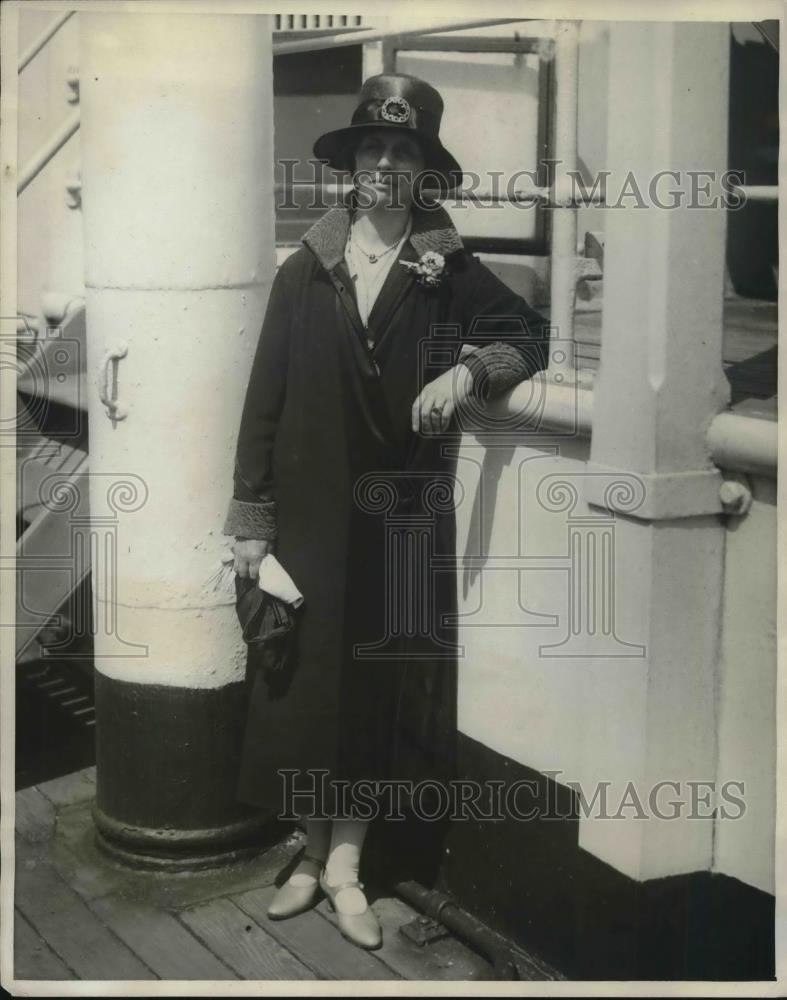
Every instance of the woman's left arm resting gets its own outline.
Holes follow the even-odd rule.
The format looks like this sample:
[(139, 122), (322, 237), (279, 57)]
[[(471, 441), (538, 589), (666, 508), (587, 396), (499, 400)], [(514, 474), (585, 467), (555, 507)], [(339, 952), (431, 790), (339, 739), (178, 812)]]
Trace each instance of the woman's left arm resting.
[(479, 399), (495, 399), (516, 385), (548, 367), (549, 351), (549, 321), (506, 285), (476, 258), (472, 257), (468, 269), (468, 280), (462, 285), (466, 291), (462, 304), (462, 353), (459, 361), (472, 373), (472, 392)]
[(425, 386), (413, 404), (411, 422), (413, 431), (440, 433), (446, 430), (455, 411), (471, 396), (484, 401), (494, 399), (548, 366), (549, 321), (510, 289), (474, 256), (464, 254), (461, 271), (454, 276), (452, 311), (461, 328), (461, 352), (457, 364)]

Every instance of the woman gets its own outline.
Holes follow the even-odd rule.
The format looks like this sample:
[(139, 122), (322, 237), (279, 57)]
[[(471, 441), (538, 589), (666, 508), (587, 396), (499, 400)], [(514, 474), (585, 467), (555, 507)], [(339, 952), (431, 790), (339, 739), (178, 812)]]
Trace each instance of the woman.
[(457, 409), (496, 396), (546, 366), (542, 318), (467, 251), (444, 209), (421, 198), (420, 181), (449, 193), (461, 179), (461, 169), (438, 139), (443, 101), (431, 85), (410, 76), (391, 74), (367, 79), (350, 126), (320, 137), (314, 155), (354, 175), (353, 195), (317, 221), (276, 274), (249, 382), (238, 439), (234, 488), (224, 532), (236, 536), (234, 570), (242, 577), (256, 577), (262, 557), (273, 548), (305, 598), (298, 626), (298, 654), (282, 672), (263, 675), (248, 654), (249, 712), (238, 792), (239, 799), (275, 813), (300, 814), (307, 833), (306, 850), (270, 905), (272, 918), (288, 917), (315, 904), (322, 890), (332, 901), (343, 934), (364, 948), (379, 947), (382, 933), (357, 879), (369, 814), (346, 806), (338, 782), (451, 779), (456, 705), (455, 597), (453, 483), (455, 456), (448, 437)]

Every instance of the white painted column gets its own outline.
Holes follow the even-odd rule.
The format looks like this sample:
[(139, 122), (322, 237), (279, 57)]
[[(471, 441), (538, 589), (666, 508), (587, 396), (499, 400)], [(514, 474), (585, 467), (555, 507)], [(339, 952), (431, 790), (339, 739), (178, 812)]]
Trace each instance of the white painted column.
[[(706, 441), (707, 426), (729, 399), (721, 365), (725, 219), (723, 207), (636, 208), (630, 196), (621, 207), (608, 209), (601, 365), (595, 388), (591, 459), (587, 468), (585, 500), (617, 513), (616, 580), (627, 611), (621, 632), (646, 646), (644, 658), (630, 662), (635, 692), (613, 735), (598, 732), (599, 760), (626, 760), (625, 771), (643, 797), (660, 781), (683, 782), (679, 795), (668, 788), (659, 801), (684, 800), (684, 818), (679, 820), (628, 819), (581, 821), (580, 845), (627, 874), (642, 879), (711, 868), (712, 820), (686, 820), (690, 780), (714, 780), (717, 768), (715, 687), (718, 666), (724, 542), (719, 491), (722, 476), (712, 464)], [(658, 187), (663, 201), (669, 189), (681, 190), (686, 200), (693, 193), (689, 171), (724, 171), (727, 158), (728, 26), (723, 24), (619, 24), (612, 25), (610, 43), (608, 167), (611, 171), (609, 201), (630, 172), (647, 198), (650, 181), (661, 170), (680, 171)], [(644, 501), (634, 510), (626, 508), (626, 490), (615, 491), (615, 481), (639, 479)]]
[(81, 13), (83, 196), (89, 356), (91, 508), (94, 531), (116, 530), (117, 552), (111, 552), (96, 538), (92, 578), (97, 609), (115, 605), (115, 625), (97, 636), (98, 833), (122, 854), (179, 856), (178, 839), (193, 856), (216, 854), (243, 840), (250, 828), (234, 798), (245, 652), (231, 596), (206, 587), (227, 541), (220, 532), (232, 488), (234, 450), (247, 380), (274, 269), (273, 138), (271, 27), (268, 16), (134, 13)]

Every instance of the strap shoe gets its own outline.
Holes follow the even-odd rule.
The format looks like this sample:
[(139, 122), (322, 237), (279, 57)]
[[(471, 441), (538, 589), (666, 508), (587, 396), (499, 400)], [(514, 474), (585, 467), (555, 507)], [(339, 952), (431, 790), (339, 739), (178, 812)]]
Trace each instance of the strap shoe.
[[(286, 919), (312, 908), (316, 903), (320, 895), (320, 883), (316, 877), (312, 883), (304, 886), (292, 885), (291, 877), (279, 888), (269, 906), (267, 913), (269, 919), (278, 920)], [(309, 861), (315, 864), (321, 871), (325, 861), (305, 853), (301, 856), (300, 861)]]
[(333, 887), (327, 883), (324, 868), (320, 875), (319, 883), (320, 887), (328, 899), (329, 903), (336, 914), (340, 931), (342, 935), (353, 943), (367, 950), (374, 950), (382, 946), (382, 932), (377, 918), (367, 903), (365, 909), (359, 914), (343, 912), (337, 898), (343, 889), (354, 888), (363, 890), (363, 884), (358, 881), (347, 881)]

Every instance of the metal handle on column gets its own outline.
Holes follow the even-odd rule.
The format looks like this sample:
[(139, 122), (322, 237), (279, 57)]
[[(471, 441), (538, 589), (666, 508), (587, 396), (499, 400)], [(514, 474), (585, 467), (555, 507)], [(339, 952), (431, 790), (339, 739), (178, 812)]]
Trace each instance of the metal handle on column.
[(116, 386), (118, 362), (128, 354), (128, 348), (126, 342), (120, 342), (107, 351), (101, 364), (98, 386), (99, 394), (102, 403), (107, 410), (108, 415), (113, 421), (125, 419), (128, 413), (128, 409), (125, 403), (121, 402), (113, 393)]

